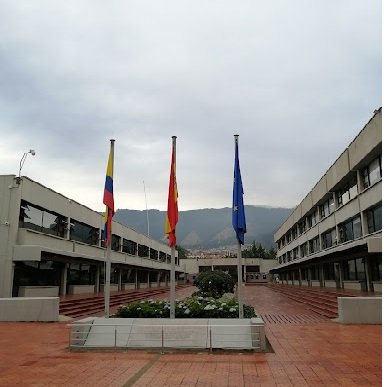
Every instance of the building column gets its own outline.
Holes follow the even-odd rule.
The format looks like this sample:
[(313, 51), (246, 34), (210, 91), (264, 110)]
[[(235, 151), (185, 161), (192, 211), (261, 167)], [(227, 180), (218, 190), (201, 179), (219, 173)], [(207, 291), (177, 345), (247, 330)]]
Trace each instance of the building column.
[(362, 259), (364, 259), (365, 272), (366, 278), (366, 290), (369, 291), (374, 291), (373, 286), (372, 282), (371, 284), (370, 267), (369, 262), (369, 258), (370, 257), (366, 256)]
[(98, 265), (96, 266), (96, 270), (95, 287), (95, 293), (98, 293), (100, 290), (100, 266)]
[(158, 271), (157, 274), (157, 286), (159, 289), (160, 286), (161, 272), (162, 271)]
[(122, 289), (122, 272), (121, 267), (118, 267), (118, 291), (121, 291)]
[(319, 277), (320, 281), (320, 286), (323, 287), (324, 287), (324, 266), (322, 263), (320, 266), (320, 279)]
[(66, 263), (65, 262), (61, 272), (61, 285), (60, 289), (61, 289), (60, 295), (64, 297), (67, 293), (67, 282), (68, 268), (68, 264)]
[(298, 270), (299, 276), (298, 281), (299, 279), (299, 286), (302, 286), (302, 274), (301, 267), (299, 267)]
[(150, 288), (150, 273), (148, 269), (147, 274), (147, 288)]
[(139, 288), (138, 283), (138, 271), (139, 270), (135, 269), (135, 289), (138, 289)]

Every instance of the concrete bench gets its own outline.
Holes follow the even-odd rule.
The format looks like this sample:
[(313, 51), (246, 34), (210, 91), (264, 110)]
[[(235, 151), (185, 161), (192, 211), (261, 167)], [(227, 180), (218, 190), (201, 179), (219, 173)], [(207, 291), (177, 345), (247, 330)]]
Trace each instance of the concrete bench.
[(340, 323), (349, 324), (381, 324), (382, 320), (382, 297), (338, 297), (338, 313), (339, 317), (336, 321)]
[(0, 321), (59, 321), (59, 297), (15, 297), (13, 298), (0, 298)]

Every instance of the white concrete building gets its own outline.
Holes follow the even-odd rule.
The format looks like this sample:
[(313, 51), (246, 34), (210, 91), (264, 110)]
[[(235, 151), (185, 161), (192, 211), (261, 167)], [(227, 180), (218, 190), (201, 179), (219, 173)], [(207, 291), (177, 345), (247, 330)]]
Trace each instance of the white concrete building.
[[(237, 278), (237, 268), (238, 262), (237, 258), (205, 258), (195, 257), (193, 258), (184, 258), (180, 259), (180, 266), (181, 270), (187, 273), (187, 278), (191, 283), (196, 275), (202, 271), (211, 270), (221, 270), (229, 273), (235, 278)], [(243, 281), (250, 283), (267, 282), (271, 280), (270, 273), (269, 275), (270, 269), (276, 266), (276, 260), (272, 259), (252, 258), (242, 258), (241, 263), (242, 265)]]
[[(105, 258), (105, 249), (102, 242), (103, 215), (88, 208), (26, 177), (18, 178), (13, 175), (1, 175), (0, 180), (0, 297), (21, 296), (53, 296), (71, 294), (96, 292), (103, 290)], [(169, 278), (171, 250), (167, 245), (152, 239), (113, 221), (112, 231), (111, 256), (112, 265), (111, 274), (111, 291), (143, 287), (155, 287), (167, 284)], [(180, 272), (176, 251), (176, 273)]]
[(374, 112), (373, 116), (361, 131), (296, 208), (274, 235), (277, 248), (278, 265), (272, 269), (273, 273), (278, 274), (283, 282), (300, 286), (315, 286), (345, 288), (381, 292), (382, 270), (382, 108)]

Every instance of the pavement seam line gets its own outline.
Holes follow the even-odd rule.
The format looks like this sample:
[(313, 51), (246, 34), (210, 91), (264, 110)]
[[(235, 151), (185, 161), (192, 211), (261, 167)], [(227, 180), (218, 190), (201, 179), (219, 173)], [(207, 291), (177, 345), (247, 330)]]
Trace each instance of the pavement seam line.
[(156, 355), (149, 361), (139, 370), (124, 384), (123, 385), (122, 387), (129, 387), (133, 386), (135, 382), (136, 382), (153, 366), (161, 356), (161, 353)]

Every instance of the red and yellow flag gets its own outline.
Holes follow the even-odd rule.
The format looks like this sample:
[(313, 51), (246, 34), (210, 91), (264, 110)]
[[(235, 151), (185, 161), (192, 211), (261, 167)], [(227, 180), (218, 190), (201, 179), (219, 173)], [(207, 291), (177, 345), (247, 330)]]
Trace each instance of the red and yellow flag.
[(172, 157), (171, 162), (170, 179), (169, 184), (168, 205), (167, 216), (165, 226), (165, 233), (168, 239), (168, 244), (171, 248), (176, 245), (176, 227), (178, 220), (178, 195), (176, 177), (176, 160), (175, 149), (176, 137), (173, 137)]

